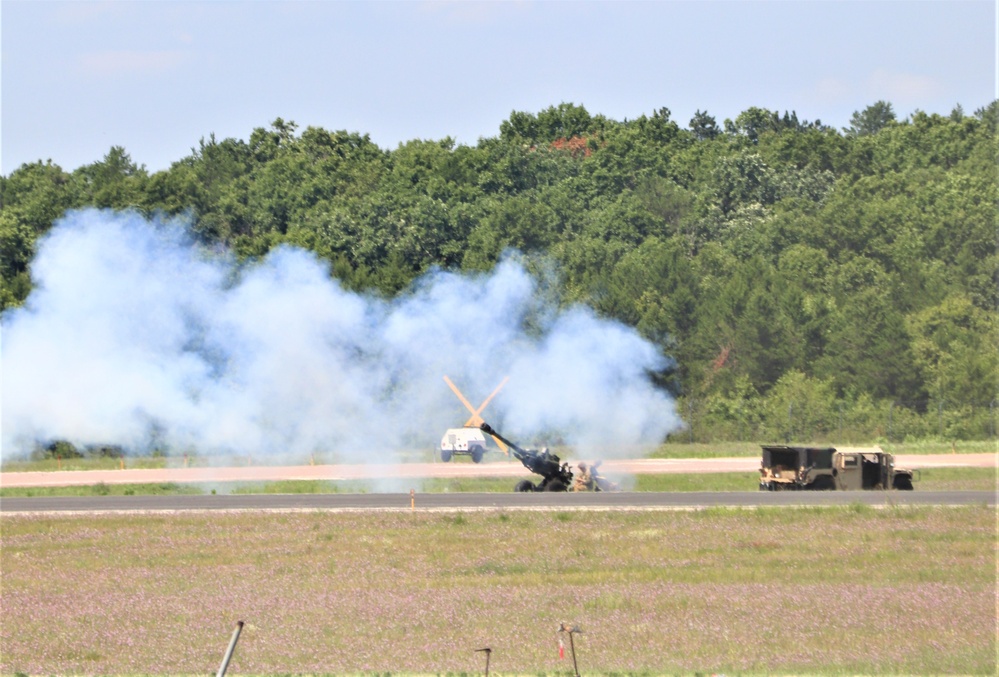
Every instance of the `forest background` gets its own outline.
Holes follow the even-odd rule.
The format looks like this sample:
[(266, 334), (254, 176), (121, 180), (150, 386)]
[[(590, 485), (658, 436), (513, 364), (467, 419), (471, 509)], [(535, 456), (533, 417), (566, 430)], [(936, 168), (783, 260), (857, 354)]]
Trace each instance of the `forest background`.
[(205, 138), (167, 170), (150, 174), (117, 145), (98, 161), (68, 172), (50, 161), (25, 164), (0, 180), (0, 310), (24, 304), (33, 287), (29, 268), (38, 241), (67, 210), (86, 207), (188, 215), (194, 235), (207, 246), (224, 247), (250, 262), (283, 243), (308, 249), (329, 262), (331, 274), (347, 288), (390, 297), (406, 294), (412, 281), (433, 267), (472, 272), (490, 270), (502, 256), (517, 255), (535, 272), (555, 270), (553, 292), (562, 304), (583, 303), (636, 329), (672, 359), (672, 367), (655, 379), (675, 396), (687, 427), (677, 438), (701, 441), (767, 439), (846, 441), (995, 438), (999, 391), (999, 255), (997, 251), (997, 132), (999, 101), (967, 115), (959, 105), (947, 116), (919, 112), (898, 121), (889, 102), (880, 101), (856, 113), (843, 131), (758, 107), (722, 123), (700, 111), (682, 128), (666, 109), (619, 122), (566, 102), (535, 113), (513, 111), (494, 136), (470, 146), (444, 140), (411, 140), (390, 151), (377, 147), (366, 134), (299, 126), (281, 119), (251, 132), (249, 140)]

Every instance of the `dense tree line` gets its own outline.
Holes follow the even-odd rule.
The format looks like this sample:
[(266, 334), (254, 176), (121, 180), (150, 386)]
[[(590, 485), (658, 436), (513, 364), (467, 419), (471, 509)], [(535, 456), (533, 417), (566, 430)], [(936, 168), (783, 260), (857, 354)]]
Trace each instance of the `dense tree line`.
[(50, 161), (22, 165), (0, 183), (0, 309), (23, 303), (31, 289), (29, 265), (37, 241), (67, 209), (88, 206), (190, 215), (197, 236), (250, 260), (283, 243), (301, 246), (330, 261), (333, 274), (349, 288), (396, 296), (427, 269), (488, 270), (510, 249), (536, 265), (556, 261), (562, 302), (581, 302), (635, 327), (676, 360), (674, 371), (656, 376), (677, 395), (707, 436), (787, 435), (831, 436), (845, 428), (882, 436), (886, 414), (921, 434), (975, 437), (992, 434), (999, 377), (997, 215), (997, 101), (967, 116), (959, 106), (948, 116), (919, 113), (898, 121), (889, 102), (880, 101), (855, 115), (843, 131), (757, 107), (721, 124), (701, 110), (682, 128), (666, 108), (620, 123), (566, 102), (534, 114), (514, 111), (500, 126), (499, 135), (468, 146), (446, 140), (411, 140), (390, 151), (379, 148), (366, 135), (307, 127), (279, 119), (241, 139), (209, 137), (167, 170), (150, 174), (116, 146), (101, 160), (68, 173)]

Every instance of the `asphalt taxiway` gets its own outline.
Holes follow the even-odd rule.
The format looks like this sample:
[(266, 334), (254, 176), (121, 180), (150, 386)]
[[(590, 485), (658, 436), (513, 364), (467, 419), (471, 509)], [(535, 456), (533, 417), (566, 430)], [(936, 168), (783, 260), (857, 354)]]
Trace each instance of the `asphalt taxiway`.
[(63, 513), (144, 512), (175, 513), (189, 511), (418, 511), (537, 510), (679, 510), (724, 506), (751, 508), (767, 507), (861, 505), (880, 507), (921, 505), (925, 506), (996, 505), (996, 493), (992, 491), (890, 491), (807, 492), (661, 492), (529, 493), (455, 493), (283, 494), (111, 496), (0, 498), (0, 512), (5, 514), (22, 513)]

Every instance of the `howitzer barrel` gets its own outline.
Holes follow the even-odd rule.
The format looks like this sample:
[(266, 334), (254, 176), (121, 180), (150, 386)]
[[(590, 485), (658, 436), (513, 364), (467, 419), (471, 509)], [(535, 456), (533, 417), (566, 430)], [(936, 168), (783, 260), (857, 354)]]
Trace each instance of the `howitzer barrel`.
[(500, 440), (515, 452), (515, 456), (522, 461), (529, 452), (503, 436), (489, 425), (487, 422), (482, 422), (479, 427), (483, 432)]
[(505, 443), (513, 452), (515, 457), (530, 471), (544, 478), (544, 486), (553, 480), (557, 480), (567, 487), (572, 481), (572, 473), (567, 464), (561, 465), (558, 455), (549, 454), (546, 448), (540, 452), (532, 450), (527, 450), (506, 439), (484, 421), (479, 427), (485, 433), (493, 436)]

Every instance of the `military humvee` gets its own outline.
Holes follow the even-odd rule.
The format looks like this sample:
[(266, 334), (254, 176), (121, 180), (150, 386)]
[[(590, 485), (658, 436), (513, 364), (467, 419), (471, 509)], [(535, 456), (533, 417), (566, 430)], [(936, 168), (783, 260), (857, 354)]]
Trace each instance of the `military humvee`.
[(886, 489), (913, 490), (913, 471), (894, 467), (894, 456), (878, 447), (868, 448), (823, 448), (776, 445), (764, 445), (762, 449), (760, 491), (799, 490), (855, 490)]

